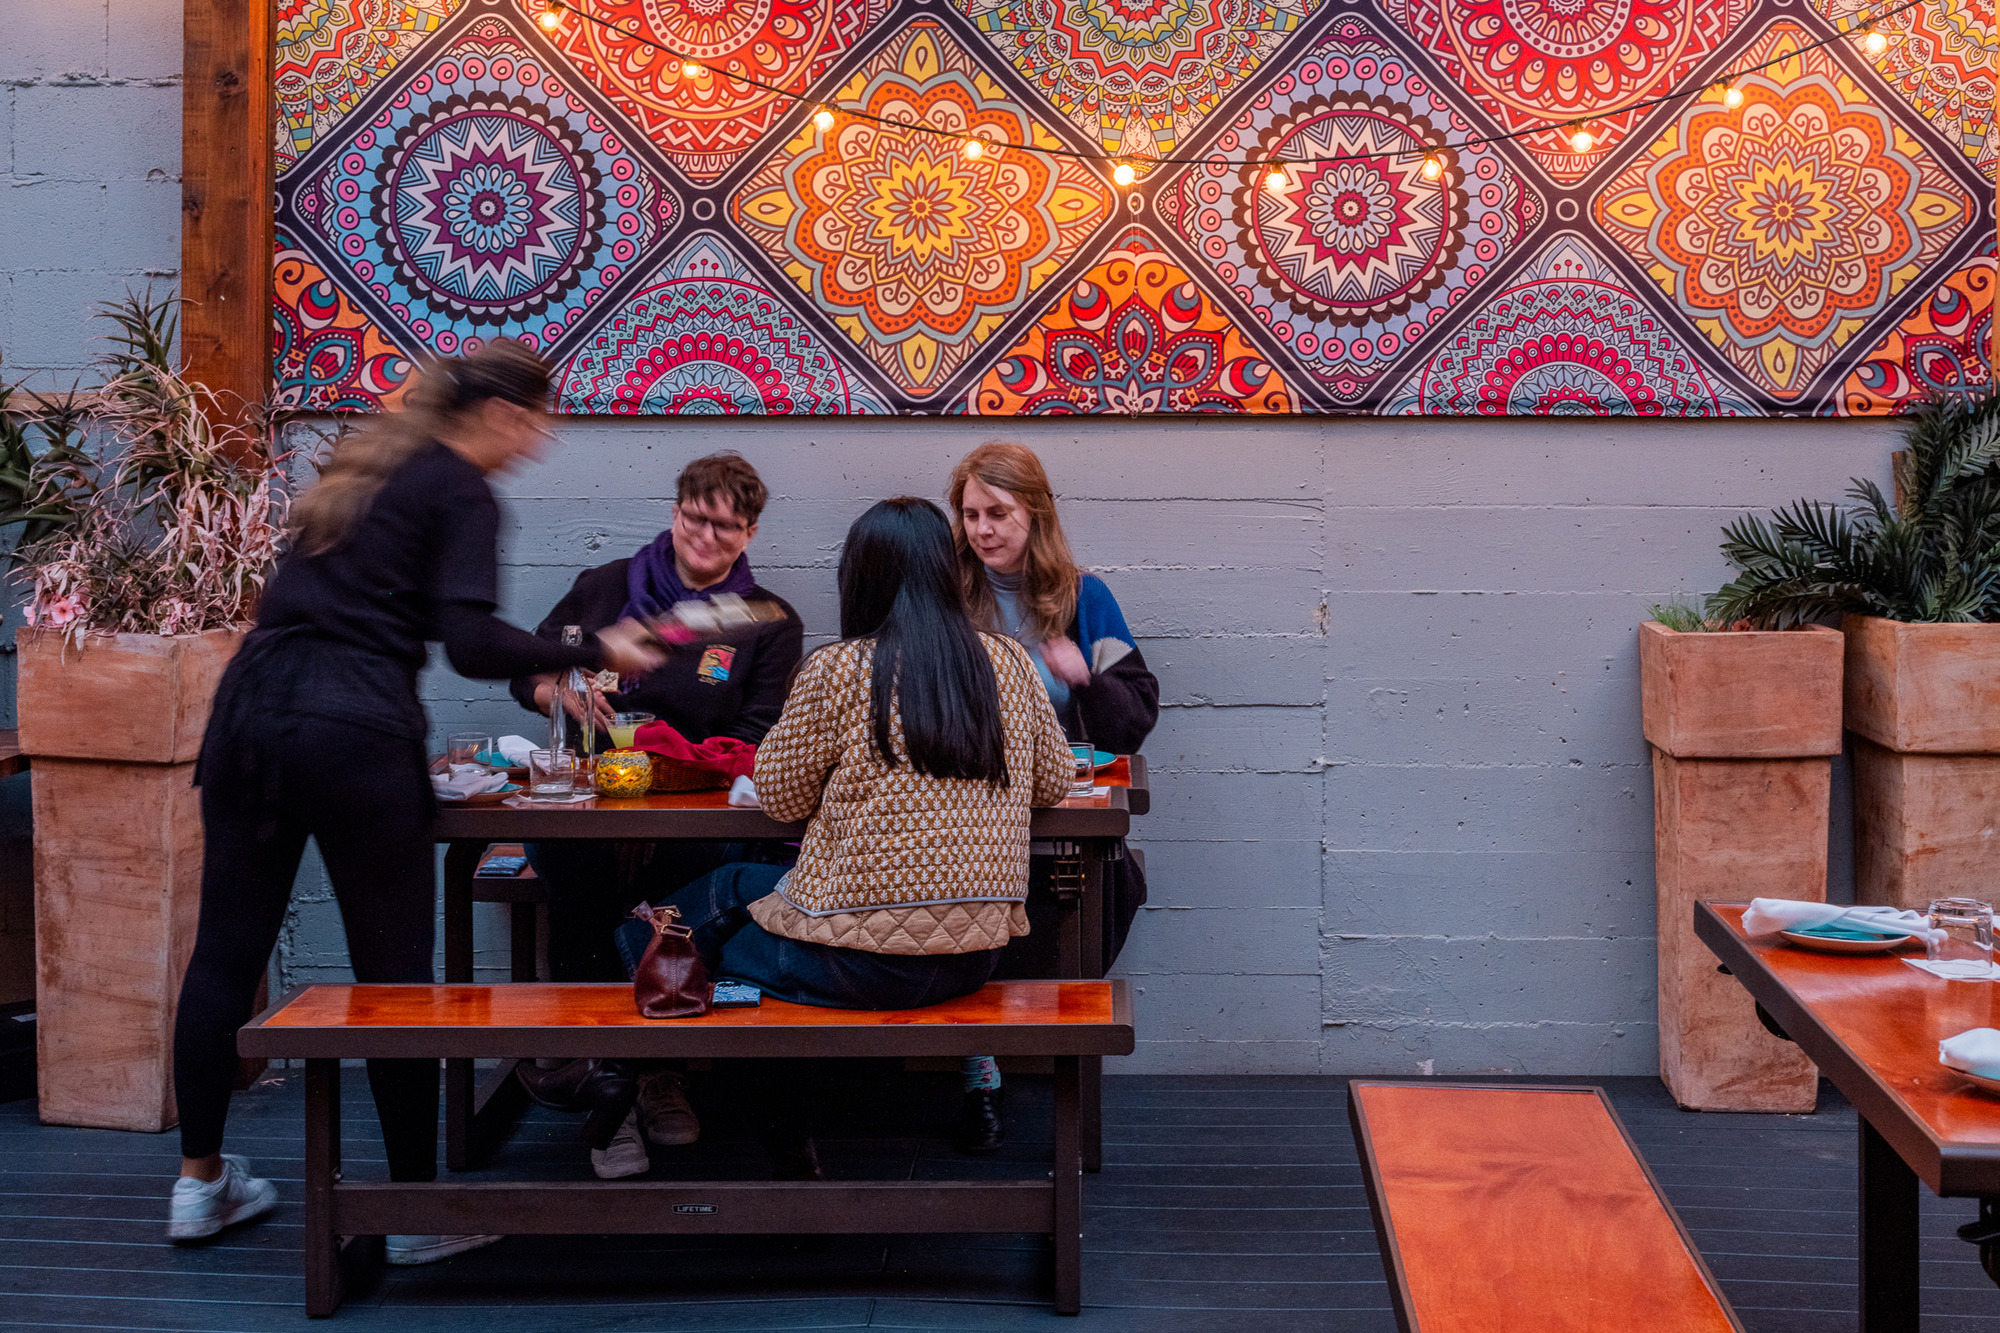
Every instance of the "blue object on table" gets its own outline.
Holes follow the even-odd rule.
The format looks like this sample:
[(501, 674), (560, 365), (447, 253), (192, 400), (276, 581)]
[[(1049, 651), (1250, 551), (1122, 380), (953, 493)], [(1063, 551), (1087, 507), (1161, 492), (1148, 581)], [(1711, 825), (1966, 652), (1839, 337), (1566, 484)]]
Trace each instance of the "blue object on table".
[(1093, 764), (1095, 768), (1103, 768), (1115, 762), (1118, 756), (1101, 750), (1093, 750)]
[(1789, 933), (1841, 940), (1883, 940), (1909, 938), (1911, 931), (1887, 931), (1836, 922), (1810, 927), (1794, 928)]

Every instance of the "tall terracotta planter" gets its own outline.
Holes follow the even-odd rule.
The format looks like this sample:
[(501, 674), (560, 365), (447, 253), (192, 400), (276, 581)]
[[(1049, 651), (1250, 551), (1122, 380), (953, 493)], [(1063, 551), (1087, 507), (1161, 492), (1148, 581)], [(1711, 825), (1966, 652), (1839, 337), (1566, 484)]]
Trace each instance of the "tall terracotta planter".
[(1854, 735), (1856, 899), (1922, 910), (1932, 898), (1961, 895), (1991, 898), (2000, 861), (2000, 624), (1919, 624), (1850, 615), (1846, 617), (1846, 726)]
[(175, 1125), (171, 1046), (175, 1007), (197, 920), (203, 840), (193, 770), (214, 689), (241, 636), (230, 630), (172, 639), (145, 635), (92, 636), (80, 652), (51, 634), (19, 633), (18, 706), (22, 749), (31, 756), (35, 843), (38, 1065), (40, 1116), (47, 1123), (151, 1131)]
[(1815, 1106), (1817, 1072), (1796, 1046), (1773, 1037), (1759, 1021), (1743, 988), (1718, 973), (1712, 955), (1692, 934), (1693, 903), (1756, 896), (1825, 899), (1832, 756), (1840, 752), (1842, 641), (1837, 632), (1819, 627), (1783, 632), (1675, 633), (1654, 620), (1640, 625), (1642, 719), (1654, 766), (1661, 1078), (1683, 1107), (1723, 1111), (1806, 1112)]

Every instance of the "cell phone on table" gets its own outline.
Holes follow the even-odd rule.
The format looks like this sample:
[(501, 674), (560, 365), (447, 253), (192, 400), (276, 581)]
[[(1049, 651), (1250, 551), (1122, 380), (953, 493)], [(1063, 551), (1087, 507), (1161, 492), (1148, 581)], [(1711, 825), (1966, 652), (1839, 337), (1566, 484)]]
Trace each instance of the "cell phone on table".
[(496, 855), (488, 858), (479, 866), (475, 873), (475, 877), (517, 877), (528, 862), (525, 855)]
[(761, 991), (759, 987), (740, 982), (725, 981), (715, 984), (712, 1002), (713, 1007), (758, 1007), (761, 1003)]

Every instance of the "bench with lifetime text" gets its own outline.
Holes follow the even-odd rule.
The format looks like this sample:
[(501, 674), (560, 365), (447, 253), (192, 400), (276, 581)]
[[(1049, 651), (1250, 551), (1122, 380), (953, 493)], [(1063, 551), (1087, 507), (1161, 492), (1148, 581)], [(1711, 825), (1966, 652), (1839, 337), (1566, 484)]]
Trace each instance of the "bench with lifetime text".
[[(1043, 1233), (1053, 1237), (1055, 1310), (1074, 1315), (1081, 1306), (1081, 1199), (1080, 1064), (1083, 1057), (1130, 1054), (1135, 1044), (1129, 990), (1123, 980), (994, 982), (961, 999), (908, 1012), (822, 1009), (767, 999), (759, 1008), (720, 1009), (695, 1019), (653, 1021), (638, 1016), (629, 984), (315, 985), (294, 992), (239, 1031), (240, 1052), (306, 1062), (305, 1259), (308, 1315), (331, 1315), (342, 1297), (340, 1237), (394, 1234), (566, 1234)], [(954, 1181), (347, 1181), (340, 1174), (339, 1061), (350, 1059), (951, 1057), (976, 1054), (1053, 1057), (1055, 1081), (1054, 1158), (1046, 1179)]]

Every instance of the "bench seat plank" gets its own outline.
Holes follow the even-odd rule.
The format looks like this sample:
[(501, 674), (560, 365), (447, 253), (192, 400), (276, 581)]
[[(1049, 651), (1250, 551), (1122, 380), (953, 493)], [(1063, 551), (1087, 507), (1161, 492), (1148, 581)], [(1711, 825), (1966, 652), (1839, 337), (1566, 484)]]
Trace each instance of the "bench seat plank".
[(1350, 1086), (1350, 1108), (1401, 1324), (1408, 1333), (1581, 1333), (1645, 1328), (1650, 1333), (1726, 1333), (1742, 1329), (1601, 1092), (1595, 1088), (1515, 1087), (1357, 1082)]
[(894, 1057), (981, 1054), (1111, 1055), (1132, 1053), (1134, 1040), (1127, 983), (1121, 980), (994, 982), (971, 995), (922, 1009), (894, 1011), (844, 1010), (797, 1005), (767, 997), (758, 1007), (719, 1009), (699, 1018), (651, 1021), (638, 1015), (629, 983), (480, 986), (313, 985), (294, 992), (239, 1031), (239, 1051), (274, 1058), (352, 1058), (410, 1056), (456, 1058), (593, 1056), (603, 1058), (826, 1056)]

